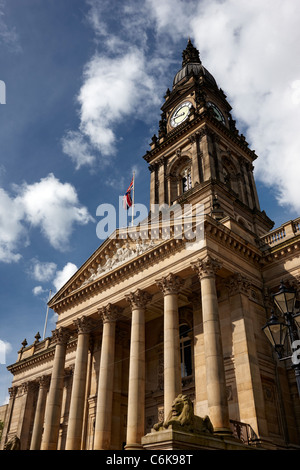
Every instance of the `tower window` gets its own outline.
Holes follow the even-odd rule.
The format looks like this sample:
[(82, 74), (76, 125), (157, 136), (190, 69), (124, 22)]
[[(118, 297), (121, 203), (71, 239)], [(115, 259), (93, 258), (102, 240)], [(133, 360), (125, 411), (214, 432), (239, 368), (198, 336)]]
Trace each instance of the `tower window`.
[(188, 190), (192, 188), (192, 181), (191, 174), (191, 170), (188, 166), (188, 168), (185, 168), (182, 173), (182, 189), (183, 193), (187, 192)]
[(183, 378), (192, 375), (192, 349), (191, 340), (189, 336), (190, 329), (188, 325), (184, 324), (180, 326), (180, 346), (181, 368), (181, 377)]

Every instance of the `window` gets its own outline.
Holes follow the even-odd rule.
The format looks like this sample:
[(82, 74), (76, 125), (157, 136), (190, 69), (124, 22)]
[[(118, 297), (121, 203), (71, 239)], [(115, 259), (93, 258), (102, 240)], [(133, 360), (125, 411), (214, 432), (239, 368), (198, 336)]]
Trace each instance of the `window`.
[(182, 324), (180, 327), (180, 346), (181, 368), (181, 377), (183, 378), (192, 375), (192, 353), (191, 340), (189, 335), (190, 331), (190, 327), (186, 324)]
[(182, 189), (183, 193), (187, 192), (192, 186), (191, 170), (188, 166), (188, 168), (185, 168), (182, 173)]

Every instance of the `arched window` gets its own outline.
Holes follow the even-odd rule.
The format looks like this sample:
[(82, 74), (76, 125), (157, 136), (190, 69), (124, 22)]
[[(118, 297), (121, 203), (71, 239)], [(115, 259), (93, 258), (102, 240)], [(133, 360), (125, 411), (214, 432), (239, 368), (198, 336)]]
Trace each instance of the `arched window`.
[(190, 331), (190, 327), (186, 324), (182, 324), (179, 329), (180, 333), (180, 346), (181, 368), (181, 378), (187, 377), (192, 375), (192, 347), (191, 340), (189, 335)]
[(191, 167), (186, 167), (181, 173), (182, 188), (182, 192), (184, 193), (188, 191), (188, 190), (192, 188)]

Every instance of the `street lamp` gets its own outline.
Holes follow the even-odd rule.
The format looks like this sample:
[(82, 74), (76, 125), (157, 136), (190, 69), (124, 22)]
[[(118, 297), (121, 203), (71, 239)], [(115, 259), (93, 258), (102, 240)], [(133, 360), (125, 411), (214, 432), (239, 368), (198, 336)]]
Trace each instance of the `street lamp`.
[(266, 324), (262, 329), (266, 335), (268, 339), (274, 348), (279, 358), (282, 359), (287, 333), (287, 326), (283, 320), (278, 318), (275, 314), (273, 310), (272, 310), (270, 318)]
[(300, 345), (298, 329), (300, 326), (300, 313), (294, 313), (296, 298), (296, 293), (295, 289), (287, 288), (284, 284), (282, 280), (281, 282), (279, 290), (276, 294), (273, 294), (273, 299), (281, 315), (279, 318), (275, 315), (273, 311), (271, 317), (262, 329), (274, 348), (280, 360), (287, 359), (290, 357), (284, 357), (284, 349), (287, 335), (289, 339), (292, 352), (292, 359), (298, 390), (300, 397), (300, 361), (297, 354), (294, 354)]

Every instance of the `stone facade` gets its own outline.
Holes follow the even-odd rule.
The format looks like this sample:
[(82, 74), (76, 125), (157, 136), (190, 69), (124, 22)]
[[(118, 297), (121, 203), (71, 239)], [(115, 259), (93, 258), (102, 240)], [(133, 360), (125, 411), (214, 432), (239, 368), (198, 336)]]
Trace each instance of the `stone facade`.
[(208, 448), (219, 448), (218, 435), (228, 440), (239, 437), (246, 445), (273, 449), (300, 448), (300, 403), (293, 369), (289, 361), (278, 362), (262, 330), (270, 314), (272, 292), (277, 290), (281, 279), (299, 288), (300, 218), (272, 231), (273, 223), (260, 208), (253, 176), (253, 162), (256, 156), (235, 126), (226, 97), (211, 75), (202, 65), (198, 52), (189, 41), (183, 56), (182, 68), (175, 77), (172, 90), (167, 90), (157, 137), (153, 136), (150, 149), (144, 157), (150, 169), (150, 203), (169, 207), (202, 204), (205, 213), (200, 225), (191, 208), (190, 227), (200, 231), (201, 237), (193, 244), (185, 231), (181, 237), (177, 236), (178, 224), (172, 219), (166, 238), (164, 221), (157, 217), (154, 229), (145, 223), (136, 228), (120, 229), (103, 243), (48, 304), (58, 315), (57, 325), (51, 337), (22, 346), (16, 362), (8, 367), (13, 376), (1, 447), (16, 435), (22, 449), (142, 449), (154, 424), (162, 420), (170, 411), (174, 398), (183, 393), (191, 399), (196, 416), (209, 416), (214, 428), (215, 447), (207, 443)]

